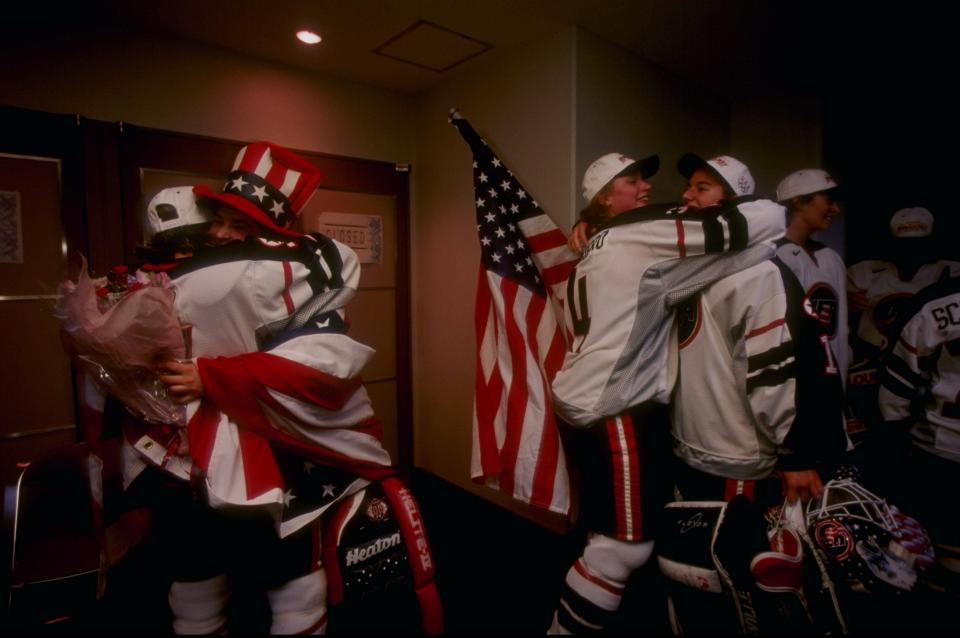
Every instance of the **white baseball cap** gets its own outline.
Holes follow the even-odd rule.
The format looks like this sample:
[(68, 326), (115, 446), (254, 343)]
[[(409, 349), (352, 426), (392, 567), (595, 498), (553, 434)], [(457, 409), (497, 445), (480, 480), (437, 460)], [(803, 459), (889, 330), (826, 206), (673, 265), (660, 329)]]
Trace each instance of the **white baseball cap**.
[(820, 169), (801, 169), (786, 176), (778, 185), (776, 193), (778, 202), (784, 202), (794, 197), (812, 194), (819, 192), (837, 189), (839, 184), (825, 171)]
[(685, 153), (678, 162), (677, 167), (680, 174), (689, 179), (696, 170), (703, 169), (709, 172), (724, 181), (737, 196), (753, 194), (755, 189), (755, 181), (747, 166), (735, 158), (727, 155), (722, 155), (706, 160), (693, 153)]
[(162, 232), (177, 228), (208, 223), (212, 220), (212, 214), (197, 205), (197, 201), (192, 186), (182, 186), (163, 189), (156, 194), (148, 204), (144, 230), (146, 238), (151, 238)]
[(919, 238), (931, 236), (934, 222), (934, 217), (930, 211), (922, 207), (910, 207), (898, 210), (890, 219), (890, 230), (892, 235), (897, 238)]
[(634, 160), (619, 153), (608, 153), (595, 160), (586, 170), (582, 182), (582, 194), (585, 201), (590, 202), (600, 190), (616, 177), (639, 173), (645, 178), (651, 177), (658, 171), (660, 162), (658, 155), (652, 155), (640, 160)]

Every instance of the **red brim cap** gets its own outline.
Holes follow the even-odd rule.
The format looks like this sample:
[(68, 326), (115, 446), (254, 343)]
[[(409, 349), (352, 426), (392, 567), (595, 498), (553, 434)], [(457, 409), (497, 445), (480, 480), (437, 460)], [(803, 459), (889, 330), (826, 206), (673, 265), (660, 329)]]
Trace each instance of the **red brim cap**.
[(261, 210), (242, 197), (228, 193), (216, 193), (206, 185), (201, 184), (193, 186), (193, 191), (196, 196), (214, 200), (244, 214), (257, 223), (273, 232), (286, 236), (297, 238), (303, 237), (303, 233), (279, 227)]

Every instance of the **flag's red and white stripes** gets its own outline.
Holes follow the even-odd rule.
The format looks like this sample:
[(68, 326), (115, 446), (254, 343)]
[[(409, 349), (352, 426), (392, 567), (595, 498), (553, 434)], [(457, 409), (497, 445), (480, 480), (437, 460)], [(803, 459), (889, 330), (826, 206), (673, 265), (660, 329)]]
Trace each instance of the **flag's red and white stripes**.
[(561, 513), (569, 512), (569, 479), (552, 407), (551, 382), (562, 364), (567, 342), (562, 320), (564, 284), (578, 257), (566, 247), (566, 238), (492, 149), (458, 113), (451, 113), (450, 120), (472, 149), (477, 228), (481, 249), (481, 263), (475, 305), (475, 330), (477, 339), (476, 382), (471, 476), (477, 481), (504, 492), (521, 501)]
[(563, 236), (545, 214), (518, 223), (526, 234), (535, 261), (546, 285), (551, 301), (512, 280), (504, 278), (481, 267), (476, 297), (475, 324), (478, 346), (474, 424), (473, 477), (522, 501), (565, 514), (569, 508), (569, 484), (566, 466), (550, 402), (550, 383), (563, 361), (565, 343), (556, 312), (562, 305), (563, 284), (574, 263)]

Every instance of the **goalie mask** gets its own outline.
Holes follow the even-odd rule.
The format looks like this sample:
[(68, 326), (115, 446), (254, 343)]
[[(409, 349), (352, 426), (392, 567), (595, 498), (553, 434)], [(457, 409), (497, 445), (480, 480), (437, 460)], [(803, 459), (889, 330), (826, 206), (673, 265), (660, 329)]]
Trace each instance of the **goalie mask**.
[(848, 474), (825, 483), (822, 496), (808, 505), (807, 522), (810, 537), (816, 548), (829, 559), (829, 567), (836, 579), (845, 582), (855, 591), (862, 593), (875, 593), (883, 591), (896, 594), (912, 589), (917, 579), (917, 573), (933, 563), (933, 547), (923, 527), (916, 521), (865, 488), (854, 478)]

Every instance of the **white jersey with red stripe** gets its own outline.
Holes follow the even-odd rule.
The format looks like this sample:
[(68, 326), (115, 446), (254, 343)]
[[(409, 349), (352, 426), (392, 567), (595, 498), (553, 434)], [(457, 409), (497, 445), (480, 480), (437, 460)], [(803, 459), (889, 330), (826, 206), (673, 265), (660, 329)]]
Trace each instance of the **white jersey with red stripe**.
[(903, 279), (895, 262), (881, 260), (865, 260), (850, 266), (847, 270), (847, 291), (865, 294), (868, 306), (863, 312), (856, 328), (856, 333), (859, 338), (881, 349), (887, 348), (889, 337), (888, 333), (897, 325), (898, 314), (918, 292), (944, 279), (960, 275), (960, 262), (943, 260), (921, 265), (911, 279)]
[(722, 206), (701, 210), (652, 206), (622, 214), (600, 228), (567, 281), (565, 325), (573, 339), (562, 366), (551, 387), (557, 412), (571, 424), (582, 426), (618, 414), (647, 401), (668, 402), (675, 377), (676, 361), (676, 341), (670, 338), (673, 306), (720, 278), (770, 258), (773, 253), (772, 242), (784, 234), (784, 208), (769, 200), (742, 198)]
[(208, 258), (202, 254), (170, 272), (178, 291), (175, 306), (182, 324), (193, 326), (193, 356), (229, 356), (259, 350), (271, 338), (285, 329), (295, 312), (321, 298), (326, 308), (335, 308), (343, 318), (343, 307), (355, 293), (360, 279), (360, 264), (352, 248), (324, 236), (322, 243), (300, 244), (308, 240), (274, 241), (258, 238), (210, 250)]
[(846, 284), (846, 266), (837, 252), (821, 243), (809, 239), (805, 246), (801, 246), (785, 238), (778, 242), (777, 255), (794, 273), (805, 290), (804, 309), (809, 315), (818, 317), (826, 331), (842, 382), (845, 386), (851, 357), (848, 335)]
[[(358, 376), (375, 351), (343, 334), (342, 307), (357, 289), (360, 269), (355, 253), (344, 245), (324, 237), (312, 257), (304, 255), (303, 246), (257, 240), (211, 250), (169, 271), (177, 292), (175, 304), (183, 324), (192, 326), (192, 353), (200, 365), (207, 360), (221, 366), (265, 347), (263, 355), (291, 363), (295, 374), (304, 374), (303, 383), (330, 384), (353, 382), (335, 407), (319, 405), (279, 383), (257, 401), (280, 436), (318, 447), (326, 456), (354, 460), (363, 465), (389, 467), (391, 461), (374, 428), (357, 427), (375, 418), (369, 397)], [(209, 427), (209, 449), (205, 450), (204, 477), (209, 497), (213, 505), (264, 505), (280, 514), (287, 498), (281, 483), (251, 492), (254, 474), (263, 470), (243, 460), (253, 447), (250, 433), (244, 432), (232, 418), (221, 410), (215, 415), (205, 414)], [(156, 428), (129, 434), (125, 484), (142, 469), (146, 460), (182, 478), (189, 478), (194, 461), (182, 435), (178, 447), (158, 441)], [(187, 419), (191, 424), (200, 417), (201, 400), (187, 405)], [(314, 312), (312, 320), (293, 323), (290, 319), (307, 306)], [(281, 531), (284, 536), (310, 521), (301, 519)], [(358, 478), (348, 491), (359, 489), (368, 482)], [(238, 386), (237, 394), (248, 391)]]
[(691, 467), (716, 476), (741, 480), (755, 480), (768, 477), (777, 463), (779, 450), (790, 430), (796, 415), (793, 341), (786, 321), (787, 299), (780, 271), (774, 263), (767, 261), (717, 281), (678, 310), (679, 372), (672, 408), (672, 428), (675, 454)]
[(915, 297), (911, 310), (892, 350), (884, 359), (879, 397), (881, 412), (885, 420), (912, 422), (911, 434), (915, 445), (930, 453), (960, 463), (960, 278), (955, 277), (926, 289)]

